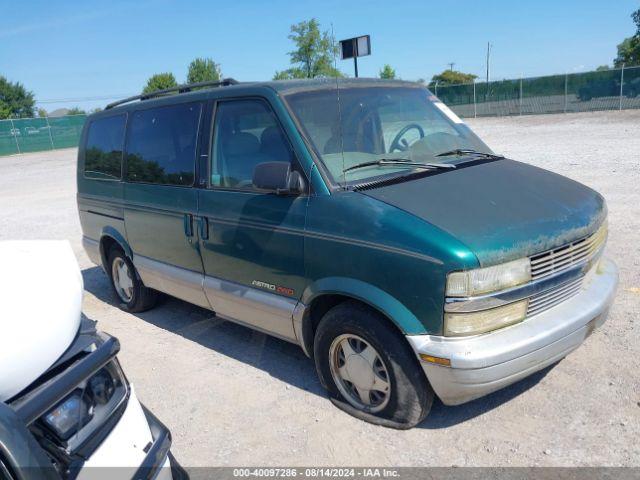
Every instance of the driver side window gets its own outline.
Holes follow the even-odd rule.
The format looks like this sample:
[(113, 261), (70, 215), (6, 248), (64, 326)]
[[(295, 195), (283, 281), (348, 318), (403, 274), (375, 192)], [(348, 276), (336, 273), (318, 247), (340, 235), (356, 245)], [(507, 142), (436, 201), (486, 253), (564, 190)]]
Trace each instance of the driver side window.
[(210, 171), (210, 186), (237, 189), (253, 189), (252, 179), (254, 170), (257, 165), (264, 162), (280, 161), (293, 162), (293, 153), (290, 145), (272, 110), (266, 102), (255, 99), (218, 101), (215, 116)]

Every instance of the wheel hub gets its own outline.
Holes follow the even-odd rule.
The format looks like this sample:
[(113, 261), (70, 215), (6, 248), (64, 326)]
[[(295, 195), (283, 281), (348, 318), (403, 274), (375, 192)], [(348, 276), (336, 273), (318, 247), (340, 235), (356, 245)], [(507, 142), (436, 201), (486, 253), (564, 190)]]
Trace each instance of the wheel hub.
[(334, 339), (329, 350), (331, 374), (338, 389), (348, 402), (358, 409), (374, 413), (380, 411), (385, 408), (389, 401), (391, 393), (389, 375), (386, 367), (381, 357), (372, 345), (359, 336), (352, 334), (343, 334)]
[(125, 302), (130, 302), (133, 297), (133, 281), (131, 277), (131, 273), (125, 261), (120, 258), (116, 258), (113, 263), (112, 268), (112, 274), (114, 286), (119, 297)]
[(355, 386), (359, 389), (364, 389), (369, 390), (373, 387), (375, 375), (372, 367), (366, 359), (359, 354), (355, 354), (346, 358), (345, 363), (345, 367), (348, 377)]

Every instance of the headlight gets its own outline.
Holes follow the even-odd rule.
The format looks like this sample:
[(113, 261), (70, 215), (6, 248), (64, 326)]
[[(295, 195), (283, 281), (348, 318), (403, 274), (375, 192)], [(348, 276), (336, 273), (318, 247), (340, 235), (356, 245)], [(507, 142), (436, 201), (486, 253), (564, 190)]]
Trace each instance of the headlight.
[(98, 404), (107, 404), (110, 399), (112, 398), (115, 391), (115, 379), (107, 369), (102, 369), (88, 381), (88, 389), (91, 393), (91, 395)]
[(80, 383), (74, 391), (50, 410), (42, 417), (42, 421), (46, 427), (68, 447), (72, 450), (88, 438), (96, 428), (100, 427), (121, 403), (126, 396), (127, 390), (123, 376), (117, 362), (113, 361), (102, 368), (91, 377)]
[(445, 313), (444, 318), (444, 336), (459, 336), (479, 334), (487, 332), (520, 322), (525, 318), (528, 305), (528, 300), (523, 300), (499, 307), (491, 309), (468, 313)]
[(83, 395), (82, 390), (77, 389), (59, 404), (55, 408), (45, 415), (44, 420), (47, 425), (52, 429), (60, 439), (67, 440), (92, 419), (94, 406), (91, 400), (87, 395)]
[(450, 273), (447, 278), (446, 295), (456, 297), (476, 296), (485, 293), (502, 290), (511, 287), (526, 283), (531, 280), (531, 272), (530, 261), (527, 257), (517, 260), (494, 266), (465, 271)]

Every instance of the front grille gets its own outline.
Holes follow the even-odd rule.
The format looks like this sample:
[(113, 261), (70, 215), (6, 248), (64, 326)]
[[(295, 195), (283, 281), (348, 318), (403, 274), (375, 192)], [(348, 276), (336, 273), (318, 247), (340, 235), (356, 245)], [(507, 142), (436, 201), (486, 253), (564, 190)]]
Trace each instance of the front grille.
[(542, 292), (531, 297), (529, 301), (527, 312), (527, 316), (535, 315), (549, 309), (558, 304), (574, 296), (580, 291), (584, 277), (581, 275), (580, 277), (558, 286), (550, 290)]
[(607, 233), (606, 223), (604, 224), (592, 235), (551, 250), (530, 257), (531, 267), (531, 274), (532, 280), (537, 280), (566, 270), (581, 262), (589, 260), (594, 257), (606, 241)]

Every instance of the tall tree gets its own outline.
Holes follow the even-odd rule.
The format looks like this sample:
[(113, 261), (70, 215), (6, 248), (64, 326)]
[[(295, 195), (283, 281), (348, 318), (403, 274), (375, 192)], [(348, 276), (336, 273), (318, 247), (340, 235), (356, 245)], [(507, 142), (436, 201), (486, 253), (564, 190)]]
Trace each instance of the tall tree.
[(216, 63), (210, 58), (196, 58), (190, 63), (187, 76), (187, 83), (195, 83), (209, 81), (219, 81), (222, 76), (220, 65)]
[(48, 116), (48, 113), (46, 109), (42, 108), (38, 108), (37, 113), (39, 118), (44, 118)]
[(385, 64), (379, 73), (379, 77), (382, 79), (395, 79), (396, 77), (396, 71), (389, 64)]
[(624, 39), (617, 47), (617, 56), (614, 61), (614, 65), (617, 67), (621, 67), (622, 65), (631, 66), (640, 65), (640, 8), (632, 13), (631, 17), (636, 25), (636, 33), (632, 36)]
[(0, 76), (0, 119), (22, 117), (33, 117), (35, 104), (34, 94), (30, 91), (26, 90), (24, 86), (18, 82), (14, 83), (7, 80), (4, 76)]
[(476, 75), (448, 69), (439, 74), (433, 76), (430, 85), (432, 86), (436, 84), (441, 85), (464, 84), (468, 83), (472, 83), (477, 76)]
[(161, 73), (159, 74), (155, 74), (149, 78), (146, 85), (143, 90), (144, 94), (177, 86), (177, 81), (172, 73)]
[(296, 48), (289, 53), (292, 68), (282, 71), (276, 71), (274, 79), (326, 77), (343, 77), (342, 73), (333, 66), (333, 60), (338, 51), (328, 31), (320, 31), (320, 25), (316, 18), (292, 25), (288, 38), (294, 42)]

